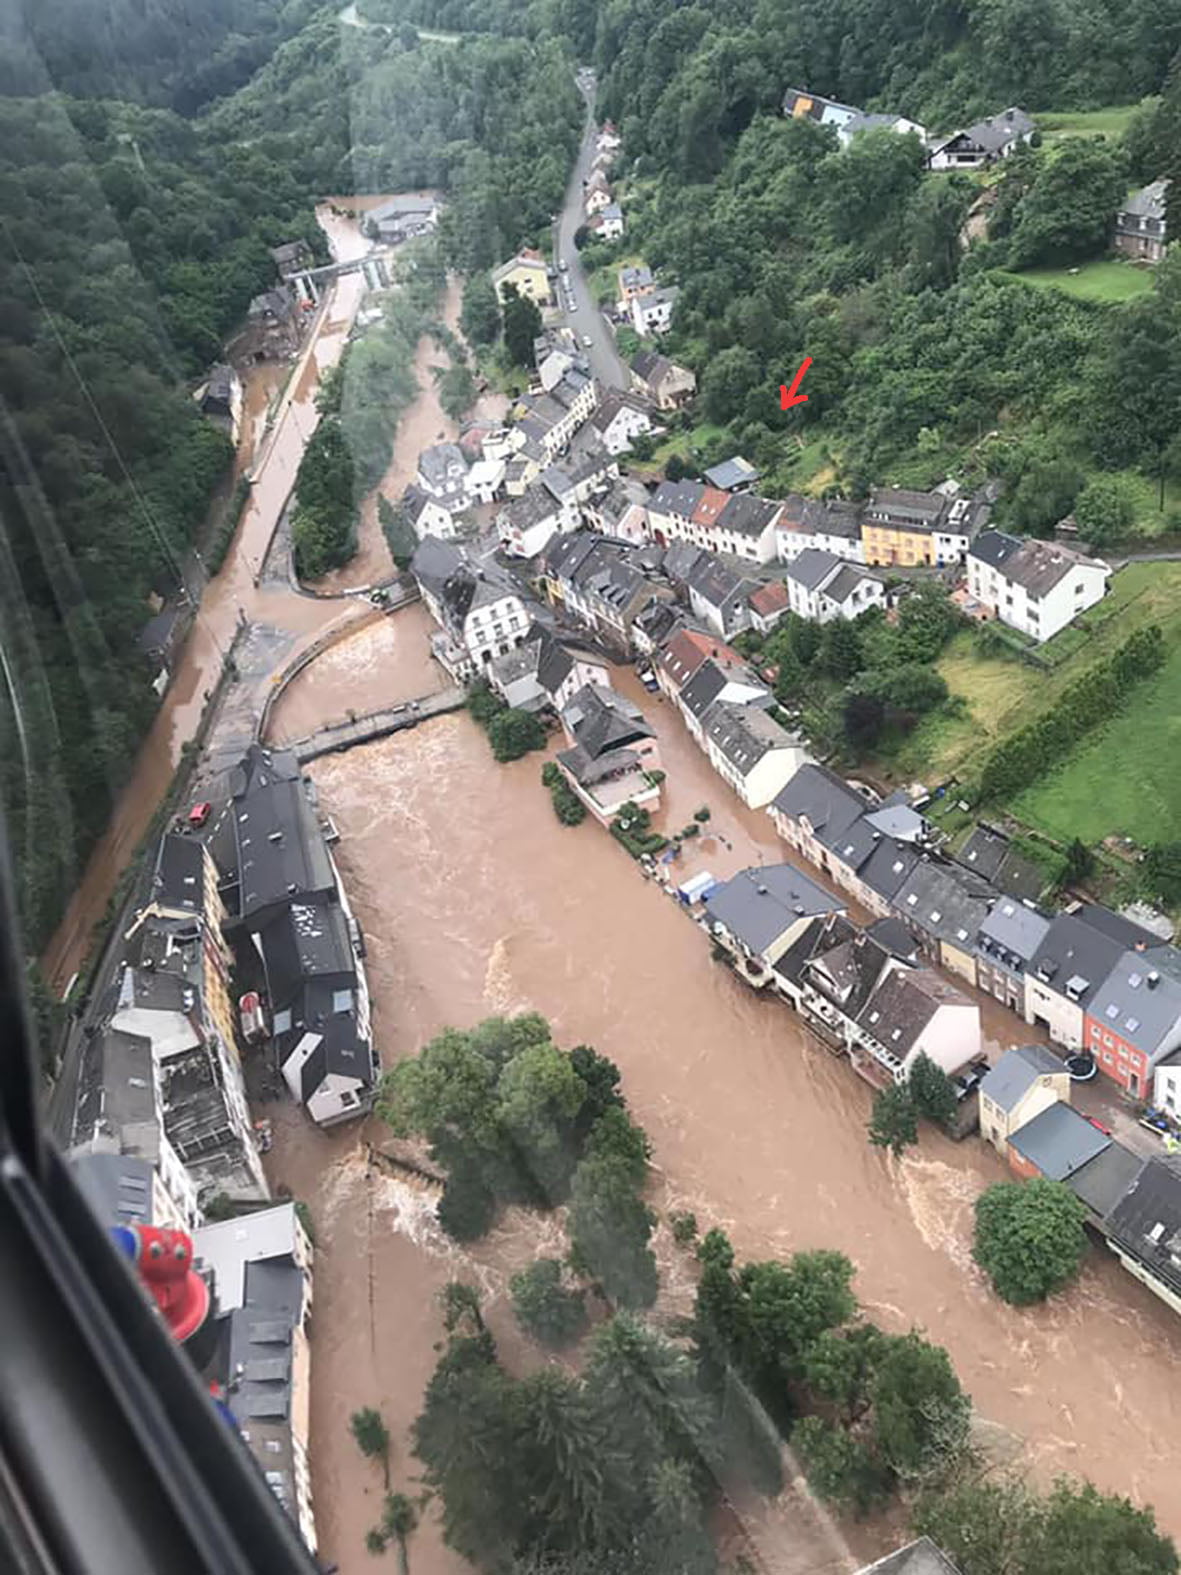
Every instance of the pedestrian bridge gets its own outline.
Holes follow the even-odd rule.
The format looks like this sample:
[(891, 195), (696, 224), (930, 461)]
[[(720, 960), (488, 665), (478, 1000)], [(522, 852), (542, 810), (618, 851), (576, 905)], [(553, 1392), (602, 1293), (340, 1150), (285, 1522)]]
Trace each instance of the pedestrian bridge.
[(281, 746), (294, 752), (302, 765), (326, 755), (342, 752), (416, 726), (423, 720), (463, 708), (467, 696), (463, 688), (454, 686), (415, 700), (401, 702), (393, 706), (328, 724), (311, 735)]

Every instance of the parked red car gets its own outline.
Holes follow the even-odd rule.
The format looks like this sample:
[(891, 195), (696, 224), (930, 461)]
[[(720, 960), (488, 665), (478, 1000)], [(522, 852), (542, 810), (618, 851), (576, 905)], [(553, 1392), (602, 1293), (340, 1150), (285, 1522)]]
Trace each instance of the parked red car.
[(188, 823), (191, 829), (199, 829), (205, 825), (212, 813), (212, 804), (206, 800), (196, 804), (189, 810)]

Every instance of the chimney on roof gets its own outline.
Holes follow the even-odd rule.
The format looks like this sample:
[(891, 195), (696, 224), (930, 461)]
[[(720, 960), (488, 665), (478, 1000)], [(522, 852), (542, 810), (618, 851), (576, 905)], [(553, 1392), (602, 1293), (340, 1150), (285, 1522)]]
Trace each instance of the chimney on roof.
[(1142, 953), (1146, 950), (1146, 942), (1143, 940), (1138, 940), (1135, 944), (1134, 948), (1137, 952)]

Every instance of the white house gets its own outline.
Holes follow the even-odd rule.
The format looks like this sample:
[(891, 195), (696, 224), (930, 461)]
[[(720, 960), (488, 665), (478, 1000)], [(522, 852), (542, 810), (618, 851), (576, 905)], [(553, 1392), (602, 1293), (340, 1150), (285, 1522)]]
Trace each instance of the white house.
[(432, 652), (456, 682), (464, 682), (524, 641), (531, 621), (524, 602), (511, 581), (492, 570), (474, 565), (457, 545), (428, 536), (416, 551), (410, 567), (421, 589), (423, 601), (442, 632), (432, 640)]
[(608, 452), (614, 456), (629, 451), (635, 437), (648, 434), (656, 429), (649, 408), (635, 396), (627, 393), (611, 392), (591, 415), (591, 425), (599, 434)]
[(705, 733), (706, 717), (717, 703), (746, 707), (766, 708), (771, 702), (771, 696), (765, 684), (743, 662), (730, 660), (719, 653), (703, 662), (675, 695), (676, 704), (691, 734), (700, 747), (708, 751)]
[(723, 639), (727, 639), (749, 626), (751, 618), (749, 596), (756, 586), (720, 561), (704, 553), (690, 572), (688, 582), (690, 605), (695, 616)]
[(838, 619), (852, 620), (871, 607), (884, 605), (885, 593), (883, 582), (866, 570), (819, 549), (809, 548), (789, 563), (785, 571), (785, 578), (791, 610), (803, 618), (822, 623)]
[(1011, 107), (996, 115), (985, 119), (943, 138), (936, 138), (929, 145), (928, 163), (932, 170), (974, 169), (1008, 156), (1019, 146), (1030, 141), (1036, 128), (1032, 119), (1022, 109)]
[(522, 646), (494, 659), (488, 670), (489, 682), (510, 707), (535, 711), (549, 705), (560, 712), (580, 689), (589, 684), (609, 689), (609, 676), (606, 666), (569, 649), (540, 625), (534, 625)]
[(718, 700), (709, 707), (703, 718), (703, 732), (706, 752), (714, 768), (749, 808), (763, 808), (776, 796), (801, 766), (811, 758), (800, 739), (786, 730), (761, 708)]
[(471, 500), (467, 489), (468, 463), (459, 444), (444, 442), (427, 447), (419, 454), (416, 479), (418, 487), (429, 496), (444, 504), (452, 512), (461, 511), (469, 505)]
[(406, 518), (419, 541), (429, 535), (444, 539), (454, 539), (458, 530), (456, 517), (444, 503), (424, 492), (416, 486), (410, 486), (403, 495), (402, 504)]
[(782, 502), (775, 525), (775, 554), (779, 561), (789, 563), (810, 548), (821, 550), (849, 562), (865, 564), (865, 553), (861, 535), (861, 520), (858, 506), (842, 500), (821, 501), (790, 493)]
[(678, 292), (675, 287), (660, 287), (633, 297), (630, 304), (633, 328), (642, 337), (665, 332), (669, 327)]
[(895, 113), (874, 113), (857, 110), (852, 117), (837, 128), (837, 135), (842, 148), (847, 148), (858, 135), (869, 130), (888, 130), (900, 135), (915, 134), (924, 145), (927, 139), (926, 129), (919, 123)]
[(578, 517), (557, 500), (550, 489), (539, 480), (529, 485), (521, 497), (508, 499), (497, 516), (498, 534), (505, 551), (517, 557), (533, 558), (541, 553), (555, 534), (575, 528)]
[(727, 493), (718, 488), (685, 480), (662, 483), (649, 502), (649, 521), (654, 538), (664, 546), (675, 539), (709, 551), (764, 564), (774, 561), (776, 554), (776, 527), (782, 505), (747, 493)]
[(600, 172), (587, 187), (584, 205), (588, 218), (612, 206), (612, 197), (608, 186)]
[(467, 479), (467, 487), (471, 496), (476, 502), (487, 504), (494, 502), (503, 485), (507, 463), (502, 459), (491, 460), (486, 458), (475, 461), (470, 468)]
[(979, 535), (968, 552), (968, 587), (970, 594), (1002, 621), (1040, 643), (1050, 639), (1079, 615), (1103, 599), (1112, 570), (1106, 562), (1088, 557), (1061, 543), (1015, 537), (996, 530), (988, 530)]
[(979, 1007), (952, 984), (928, 968), (899, 968), (885, 975), (858, 1015), (849, 1050), (854, 1067), (872, 1082), (905, 1081), (919, 1055), (924, 1055), (949, 1074), (981, 1054), (981, 1027)]
[(604, 241), (610, 241), (621, 237), (624, 231), (624, 223), (622, 210), (617, 203), (611, 202), (604, 206), (590, 221), (589, 228), (596, 237)]
[(648, 493), (641, 483), (632, 478), (615, 478), (606, 492), (599, 492), (586, 500), (583, 511), (587, 523), (604, 535), (636, 545), (642, 545), (651, 540), (651, 529), (648, 514)]

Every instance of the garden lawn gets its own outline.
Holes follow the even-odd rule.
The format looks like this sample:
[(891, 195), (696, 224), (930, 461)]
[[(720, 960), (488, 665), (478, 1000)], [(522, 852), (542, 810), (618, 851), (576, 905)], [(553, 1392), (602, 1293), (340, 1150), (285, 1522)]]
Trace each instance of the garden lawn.
[[(1113, 576), (1108, 596), (1054, 640), (1037, 649), (1054, 667), (1045, 671), (1014, 658), (982, 656), (976, 648), (976, 630), (958, 632), (936, 664), (951, 693), (963, 701), (962, 715), (940, 709), (924, 718), (890, 763), (894, 775), (922, 779), (931, 786), (953, 775), (969, 778), (987, 748), (998, 738), (1029, 721), (1051, 706), (1056, 695), (1083, 672), (1121, 643), (1134, 628), (1155, 621), (1163, 626), (1170, 648), (1181, 647), (1181, 562), (1135, 563)], [(1145, 684), (1144, 695), (1164, 683), (1164, 672), (1175, 672), (1171, 655), (1165, 669)], [(1153, 745), (1142, 739), (1140, 752), (1124, 757), (1136, 763)], [(1128, 701), (1127, 714), (1144, 699), (1137, 691)], [(1128, 771), (1134, 776), (1139, 764), (1133, 764)]]
[(1097, 843), (1110, 834), (1127, 835), (1142, 845), (1181, 838), (1181, 677), (1181, 643), (1175, 644), (1164, 666), (1130, 693), (1121, 714), (1077, 748), (1062, 767), (1035, 782), (1010, 806), (1021, 819), (1063, 841), (1077, 836), (1087, 843)]
[(1111, 138), (1122, 137), (1137, 106), (1136, 104), (1110, 106), (1092, 110), (1039, 114), (1034, 117), (1046, 140), (1052, 142), (1071, 135), (1101, 135)]
[(1080, 264), (1075, 272), (1062, 268), (1039, 268), (1025, 270), (1012, 275), (1030, 285), (1040, 288), (1056, 288), (1074, 297), (1110, 304), (1126, 301), (1151, 290), (1153, 277), (1150, 270), (1119, 259), (1103, 259)]

